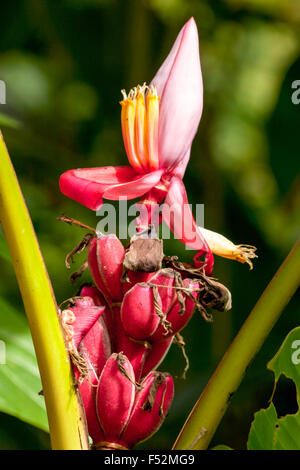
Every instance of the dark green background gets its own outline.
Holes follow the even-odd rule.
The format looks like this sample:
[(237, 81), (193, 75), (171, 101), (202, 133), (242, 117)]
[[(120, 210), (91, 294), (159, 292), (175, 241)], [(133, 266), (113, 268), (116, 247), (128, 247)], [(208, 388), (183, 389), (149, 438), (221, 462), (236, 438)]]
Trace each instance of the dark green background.
[[(127, 164), (120, 131), (120, 90), (151, 80), (185, 21), (193, 15), (198, 25), (204, 86), (204, 110), (184, 180), (191, 204), (205, 203), (205, 226), (226, 236), (235, 242), (256, 245), (259, 255), (253, 271), (233, 261), (216, 259), (214, 274), (232, 291), (233, 307), (230, 313), (216, 313), (214, 324), (206, 324), (197, 312), (184, 332), (191, 368), (186, 380), (175, 379), (176, 395), (170, 414), (161, 430), (138, 448), (166, 449), (170, 447), (193, 404), (247, 315), (298, 237), (299, 219), (299, 106), (291, 104), (292, 82), (300, 78), (299, 37), (300, 10), (298, 1), (225, 0), (221, 1), (177, 0), (150, 1), (126, 0), (21, 0), (1, 3), (0, 28), (0, 78), (7, 84), (7, 104), (0, 106), (0, 124), (18, 175), (27, 202), (59, 303), (75, 293), (80, 282), (71, 286), (63, 257), (80, 239), (84, 232), (56, 221), (56, 217), (63, 212), (95, 227), (97, 220), (93, 212), (66, 198), (59, 191), (58, 180), (61, 173), (70, 168)], [(250, 368), (211, 444), (225, 443), (237, 449), (244, 449), (253, 413), (261, 407), (266, 407), (273, 388), (273, 377), (265, 367), (291, 328), (299, 325), (299, 305), (294, 298), (287, 307)], [(0, 414), (0, 449), (49, 448), (48, 435), (8, 415)], [(1, 260), (0, 295), (24, 312), (11, 265)], [(295, 410), (295, 388), (289, 381), (281, 381), (275, 401), (280, 414)], [(180, 350), (173, 346), (161, 368), (179, 377), (185, 364)], [(165, 242), (165, 252), (189, 260), (191, 256), (178, 241)]]

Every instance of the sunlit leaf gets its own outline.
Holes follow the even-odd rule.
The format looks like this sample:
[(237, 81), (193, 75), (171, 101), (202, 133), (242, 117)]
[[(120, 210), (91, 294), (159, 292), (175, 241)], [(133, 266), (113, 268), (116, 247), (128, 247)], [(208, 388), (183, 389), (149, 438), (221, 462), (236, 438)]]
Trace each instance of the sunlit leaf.
[(280, 348), (272, 360), (268, 363), (267, 367), (275, 373), (275, 383), (276, 385), (281, 374), (283, 374), (288, 378), (293, 380), (296, 386), (297, 392), (298, 412), (293, 415), (288, 415), (278, 420), (278, 427), (276, 433), (275, 449), (298, 450), (300, 449), (300, 412), (299, 408), (300, 402), (300, 327), (297, 327), (288, 334)]
[(268, 409), (263, 409), (254, 414), (254, 420), (252, 423), (249, 435), (247, 446), (248, 450), (269, 450), (273, 449), (274, 442), (274, 435), (276, 427), (277, 417), (276, 410), (272, 402)]
[(0, 411), (10, 414), (43, 430), (48, 431), (48, 424), (45, 409), (44, 399), (39, 393), (42, 387), (33, 346), (28, 326), (24, 318), (2, 299), (0, 299), (0, 378)]
[(275, 375), (275, 382), (277, 383), (279, 378), (282, 373), (288, 378), (292, 379), (295, 383), (297, 388), (298, 396), (298, 401), (299, 403), (300, 389), (300, 327), (297, 327), (288, 334), (280, 348), (271, 361), (267, 364), (267, 368), (273, 371)]
[[(248, 449), (253, 450), (300, 450), (300, 413), (299, 408), (297, 413), (278, 418), (272, 402), (268, 409), (260, 411), (256, 414), (250, 430), (248, 441)], [(274, 372), (275, 378), (275, 388), (279, 379), (282, 374), (294, 381), (297, 389), (297, 396), (298, 408), (300, 403), (300, 327), (297, 327), (288, 334), (280, 348), (272, 360), (268, 363), (267, 367)]]

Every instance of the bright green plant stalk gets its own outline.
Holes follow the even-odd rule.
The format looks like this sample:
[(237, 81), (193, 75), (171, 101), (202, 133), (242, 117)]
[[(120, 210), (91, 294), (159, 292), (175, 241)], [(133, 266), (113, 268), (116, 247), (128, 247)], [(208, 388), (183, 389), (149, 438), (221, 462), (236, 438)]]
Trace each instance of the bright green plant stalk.
[(2, 136), (0, 131), (0, 219), (7, 241), (23, 300), (34, 344), (41, 377), (49, 424), (52, 448), (62, 450), (88, 449), (88, 443), (84, 416), (74, 388), (69, 358), (66, 351), (62, 333), (57, 314), (57, 308), (51, 285), (38, 244), (28, 211)]
[(248, 366), (258, 351), (280, 315), (299, 285), (300, 281), (300, 242), (298, 241), (262, 295), (224, 356), (203, 392), (193, 408), (172, 449), (207, 449), (210, 442), (228, 406), (231, 397), (238, 387)]

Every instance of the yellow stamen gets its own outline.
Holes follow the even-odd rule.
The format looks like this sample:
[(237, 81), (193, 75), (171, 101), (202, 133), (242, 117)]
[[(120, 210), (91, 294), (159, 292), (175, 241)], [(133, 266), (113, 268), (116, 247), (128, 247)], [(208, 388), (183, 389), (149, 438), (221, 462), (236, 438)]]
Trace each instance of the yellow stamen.
[(144, 92), (145, 88), (142, 87), (139, 91), (136, 100), (136, 117), (135, 121), (136, 141), (136, 151), (138, 156), (139, 154), (140, 159), (144, 164), (145, 169), (148, 170), (148, 157), (147, 140), (146, 142), (147, 134), (146, 109), (144, 96)]
[(147, 136), (149, 159), (149, 163), (150, 169), (154, 170), (158, 169), (159, 165), (158, 148), (158, 132), (159, 110), (159, 98), (154, 87), (151, 87), (147, 95)]
[(256, 249), (254, 246), (248, 245), (236, 245), (222, 235), (203, 228), (201, 226), (201, 231), (209, 247), (213, 253), (228, 259), (233, 259), (238, 261), (242, 263), (247, 263), (250, 267), (250, 269), (253, 269), (253, 265), (251, 259), (258, 257), (255, 253)]
[[(130, 163), (138, 172), (146, 172), (150, 170), (155, 170), (159, 168), (158, 145), (159, 99), (155, 87), (151, 86), (149, 89), (144, 83), (142, 87), (139, 85), (131, 90), (128, 95), (122, 89), (123, 99), (120, 103), (122, 107), (121, 118), (123, 138), (126, 152)], [(147, 96), (145, 100), (145, 92), (147, 89)]]
[(142, 173), (143, 167), (136, 153), (135, 146), (135, 121), (136, 107), (135, 98), (133, 101), (131, 98), (127, 98), (120, 102), (122, 108), (121, 115), (122, 131), (125, 148), (130, 164), (138, 171), (140, 170)]

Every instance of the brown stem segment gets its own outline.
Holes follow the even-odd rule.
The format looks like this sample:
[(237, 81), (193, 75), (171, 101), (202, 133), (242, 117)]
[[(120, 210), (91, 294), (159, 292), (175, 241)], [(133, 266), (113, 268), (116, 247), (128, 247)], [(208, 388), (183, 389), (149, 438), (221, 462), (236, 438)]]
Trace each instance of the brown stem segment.
[(65, 214), (61, 214), (63, 215), (57, 217), (58, 222), (59, 221), (62, 221), (71, 225), (74, 225), (72, 224), (79, 226), (79, 227), (87, 229), (95, 233), (96, 233), (96, 230), (93, 228), (77, 220), (67, 216)]

